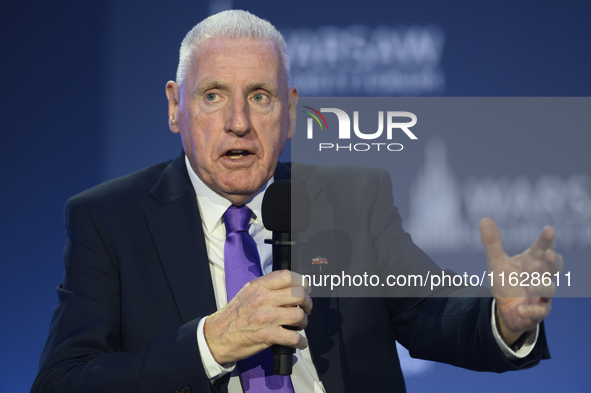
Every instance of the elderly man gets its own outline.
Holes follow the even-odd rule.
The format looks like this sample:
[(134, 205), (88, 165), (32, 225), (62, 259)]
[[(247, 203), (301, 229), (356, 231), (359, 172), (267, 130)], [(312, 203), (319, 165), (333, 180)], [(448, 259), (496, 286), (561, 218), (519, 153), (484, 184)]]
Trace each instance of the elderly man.
[[(270, 180), (290, 177), (290, 167), (278, 163), (279, 156), (295, 129), (296, 87), (289, 87), (289, 68), (284, 39), (269, 23), (243, 11), (227, 11), (206, 19), (191, 30), (182, 42), (177, 80), (166, 84), (170, 130), (181, 135), (185, 153), (179, 158), (97, 186), (69, 200), (66, 207), (67, 244), (65, 250), (65, 277), (58, 289), (59, 301), (41, 361), (41, 368), (32, 392), (122, 392), (289, 391), (294, 392), (405, 391), (396, 353), (396, 339), (409, 348), (411, 354), (479, 370), (502, 371), (530, 367), (548, 355), (541, 320), (549, 314), (552, 291), (529, 299), (525, 293), (495, 293), (496, 302), (486, 298), (444, 298), (314, 299), (314, 312), (308, 288), (293, 284), (288, 271), (270, 272), (271, 250), (262, 240), (271, 236), (261, 223), (261, 201)], [(360, 170), (360, 190), (375, 189), (388, 214), (373, 215), (353, 195), (350, 203), (330, 200), (351, 185), (321, 167), (309, 176), (320, 178), (327, 188), (318, 194), (351, 220), (366, 216), (365, 223), (353, 221), (359, 232), (352, 246), (393, 264), (416, 264), (437, 269), (402, 230), (396, 209), (392, 205), (390, 180), (378, 171)], [(480, 224), (490, 270), (518, 270), (523, 268), (556, 271), (561, 268), (562, 258), (553, 251), (553, 229), (546, 227), (530, 249), (510, 259), (503, 250), (498, 230), (490, 218)], [(271, 376), (268, 349), (273, 343), (297, 348), (293, 376)], [(237, 286), (234, 277), (249, 259), (249, 277)], [(238, 241), (242, 257), (229, 257), (233, 235)]]

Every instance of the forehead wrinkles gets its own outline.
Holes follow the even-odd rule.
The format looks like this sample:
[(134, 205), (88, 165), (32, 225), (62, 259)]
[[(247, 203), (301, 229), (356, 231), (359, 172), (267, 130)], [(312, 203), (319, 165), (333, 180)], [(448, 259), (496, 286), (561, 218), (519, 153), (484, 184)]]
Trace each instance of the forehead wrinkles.
[[(209, 37), (198, 42), (194, 48), (191, 58), (191, 68), (187, 80), (193, 87), (193, 93), (199, 90), (206, 84), (211, 86), (213, 80), (221, 87), (228, 87), (228, 81), (220, 79), (221, 74), (216, 72), (216, 68), (211, 69), (207, 66), (213, 63), (222, 63), (217, 65), (222, 67), (226, 64), (230, 65), (241, 65), (235, 57), (255, 55), (259, 62), (252, 65), (252, 67), (262, 70), (263, 79), (256, 81), (249, 81), (249, 87), (256, 85), (266, 86), (275, 85), (275, 90), (283, 90), (283, 83), (287, 88), (287, 80), (284, 74), (281, 62), (280, 51), (275, 42), (268, 40), (264, 40), (245, 38), (233, 38)], [(200, 81), (199, 68), (208, 68), (209, 72), (214, 71), (214, 75), (205, 75), (201, 83), (201, 87), (198, 85)], [(274, 67), (273, 73), (265, 72), (269, 67)], [(249, 64), (244, 64), (246, 70)], [(270, 78), (271, 74), (275, 77)]]

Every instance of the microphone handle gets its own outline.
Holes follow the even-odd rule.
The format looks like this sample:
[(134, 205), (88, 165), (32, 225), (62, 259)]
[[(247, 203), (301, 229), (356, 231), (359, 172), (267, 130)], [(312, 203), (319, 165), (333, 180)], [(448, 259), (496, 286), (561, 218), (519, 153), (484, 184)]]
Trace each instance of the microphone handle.
[[(273, 271), (280, 270), (291, 270), (292, 245), (290, 232), (279, 232), (273, 231)], [(294, 348), (278, 345), (272, 345), (271, 350), (273, 354), (273, 367), (275, 375), (291, 375), (292, 373)], [(295, 326), (283, 326), (285, 329), (296, 330)]]
[(273, 271), (282, 270), (291, 270), (292, 245), (291, 238), (291, 232), (281, 232), (273, 231), (273, 246), (272, 250), (273, 254)]

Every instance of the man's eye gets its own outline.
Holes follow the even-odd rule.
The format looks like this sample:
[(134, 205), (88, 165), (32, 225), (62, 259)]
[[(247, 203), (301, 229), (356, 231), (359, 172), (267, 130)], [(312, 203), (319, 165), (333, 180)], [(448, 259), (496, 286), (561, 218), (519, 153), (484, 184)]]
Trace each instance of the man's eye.
[(263, 94), (259, 93), (253, 96), (253, 100), (256, 102), (262, 102), (264, 99), (265, 98)]
[(217, 94), (213, 93), (209, 93), (208, 95), (207, 93), (206, 99), (209, 101), (215, 101), (217, 97)]

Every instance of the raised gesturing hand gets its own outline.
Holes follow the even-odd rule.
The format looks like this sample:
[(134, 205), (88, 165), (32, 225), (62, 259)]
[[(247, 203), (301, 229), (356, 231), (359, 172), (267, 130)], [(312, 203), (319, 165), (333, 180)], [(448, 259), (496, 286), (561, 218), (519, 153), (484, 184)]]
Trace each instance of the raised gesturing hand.
[(538, 237), (528, 249), (521, 253), (511, 257), (505, 252), (498, 227), (491, 218), (483, 218), (480, 223), (481, 239), (486, 251), (488, 269), (492, 274), (491, 287), (491, 291), (497, 302), (496, 314), (499, 331), (504, 341), (509, 345), (513, 344), (523, 333), (536, 327), (549, 313), (551, 309), (551, 301), (556, 289), (555, 283), (551, 280), (554, 274), (563, 268), (563, 258), (553, 250), (554, 246), (554, 229), (549, 226), (544, 227)]

